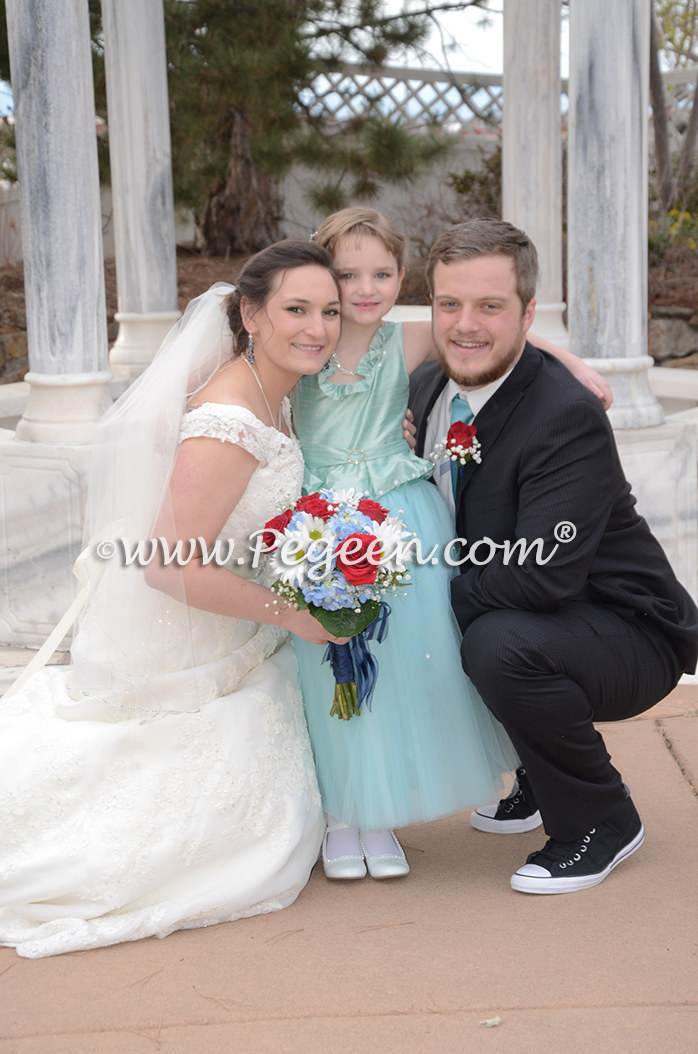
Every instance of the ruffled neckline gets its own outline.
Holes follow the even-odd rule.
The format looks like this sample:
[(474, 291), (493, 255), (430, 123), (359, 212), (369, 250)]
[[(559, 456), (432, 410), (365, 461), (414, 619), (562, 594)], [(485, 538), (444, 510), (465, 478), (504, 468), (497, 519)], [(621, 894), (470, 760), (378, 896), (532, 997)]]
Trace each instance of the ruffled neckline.
[(318, 384), (323, 393), (333, 399), (340, 400), (346, 396), (367, 391), (372, 385), (373, 374), (380, 365), (387, 350), (386, 346), (398, 323), (384, 321), (377, 331), (372, 340), (369, 349), (361, 358), (355, 369), (362, 374), (362, 379), (352, 383), (336, 383), (330, 380), (330, 373), (322, 372), (317, 375)]

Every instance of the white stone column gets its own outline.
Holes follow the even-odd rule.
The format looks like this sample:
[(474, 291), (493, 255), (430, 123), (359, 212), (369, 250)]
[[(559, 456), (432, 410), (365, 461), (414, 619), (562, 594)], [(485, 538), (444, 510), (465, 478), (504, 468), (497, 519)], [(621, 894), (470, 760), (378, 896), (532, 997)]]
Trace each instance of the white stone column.
[(562, 301), (562, 154), (560, 88), (561, 0), (504, 0), (503, 123), (503, 218), (526, 231), (537, 247), (540, 267), (534, 332), (567, 348), (568, 335), (562, 320), (565, 305)]
[(16, 429), (17, 440), (88, 443), (94, 423), (109, 403), (106, 323), (94, 103), (88, 13), (84, 0), (7, 0), (6, 7), (16, 124), (30, 372), (25, 376), (31, 387), (30, 401)]
[(649, 388), (647, 370), (653, 363), (647, 352), (648, 127), (650, 0), (570, 0), (570, 24), (568, 242), (568, 281), (570, 348), (607, 376), (615, 396), (610, 415), (614, 428), (626, 429), (659, 425), (664, 412)]
[(115, 375), (133, 380), (150, 363), (163, 338), (179, 316), (177, 305), (177, 285), (169, 114), (163, 0), (102, 0), (112, 191), (117, 278), (119, 335), (109, 358)]
[(99, 191), (88, 8), (84, 0), (8, 0), (6, 9), (15, 107), (30, 369), (28, 404), (15, 431), (0, 429), (0, 518), (4, 545), (0, 549), (0, 644), (40, 645), (66, 609), (76, 592), (71, 567), (81, 547), (86, 482), (93, 425), (110, 402)]
[(570, 29), (568, 235), (568, 290), (571, 349), (607, 376), (614, 393), (614, 404), (609, 412), (623, 466), (637, 499), (637, 506), (665, 550), (681, 582), (697, 597), (698, 539), (696, 448), (696, 426), (675, 416), (663, 423), (663, 411), (649, 387), (648, 370), (652, 365), (647, 348), (648, 125), (650, 0), (570, 0)]

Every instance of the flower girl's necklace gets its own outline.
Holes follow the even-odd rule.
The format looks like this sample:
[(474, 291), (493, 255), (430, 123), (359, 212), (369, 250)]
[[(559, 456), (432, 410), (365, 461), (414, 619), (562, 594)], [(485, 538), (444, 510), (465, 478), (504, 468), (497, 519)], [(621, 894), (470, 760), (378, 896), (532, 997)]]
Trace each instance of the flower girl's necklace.
[(359, 370), (350, 370), (342, 366), (337, 357), (335, 353), (333, 353), (331, 358), (337, 370), (342, 373), (349, 376), (359, 376)]
[(324, 368), (328, 370), (330, 361), (334, 364), (336, 370), (346, 375), (354, 377), (361, 376), (360, 370), (351, 370), (344, 367), (340, 362), (336, 354), (333, 353), (330, 360), (329, 359)]
[[(242, 357), (249, 367), (253, 374), (257, 382), (261, 392), (273, 426), (274, 426), (274, 417), (268, 400), (260, 379), (256, 371), (253, 366), (244, 355)], [(276, 427), (278, 431), (282, 432), (282, 415), (281, 404), (279, 404), (277, 423)]]

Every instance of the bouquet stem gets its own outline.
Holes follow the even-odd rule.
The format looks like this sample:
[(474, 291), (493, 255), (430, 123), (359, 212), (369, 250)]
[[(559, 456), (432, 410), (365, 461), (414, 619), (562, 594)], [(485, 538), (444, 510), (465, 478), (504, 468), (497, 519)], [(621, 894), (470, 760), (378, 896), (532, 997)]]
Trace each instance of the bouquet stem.
[(333, 705), (330, 711), (330, 716), (336, 716), (342, 720), (349, 720), (354, 716), (360, 716), (357, 687), (355, 682), (346, 682), (344, 683), (336, 683), (335, 686)]

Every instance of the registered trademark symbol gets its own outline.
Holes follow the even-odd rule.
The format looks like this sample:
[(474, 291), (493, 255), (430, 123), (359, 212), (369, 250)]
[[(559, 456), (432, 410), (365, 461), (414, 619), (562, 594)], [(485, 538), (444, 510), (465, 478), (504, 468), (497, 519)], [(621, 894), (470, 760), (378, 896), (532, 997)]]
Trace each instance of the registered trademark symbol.
[(569, 521), (560, 521), (556, 526), (554, 530), (554, 536), (557, 542), (562, 543), (567, 543), (571, 541), (576, 537), (577, 531), (576, 526)]

